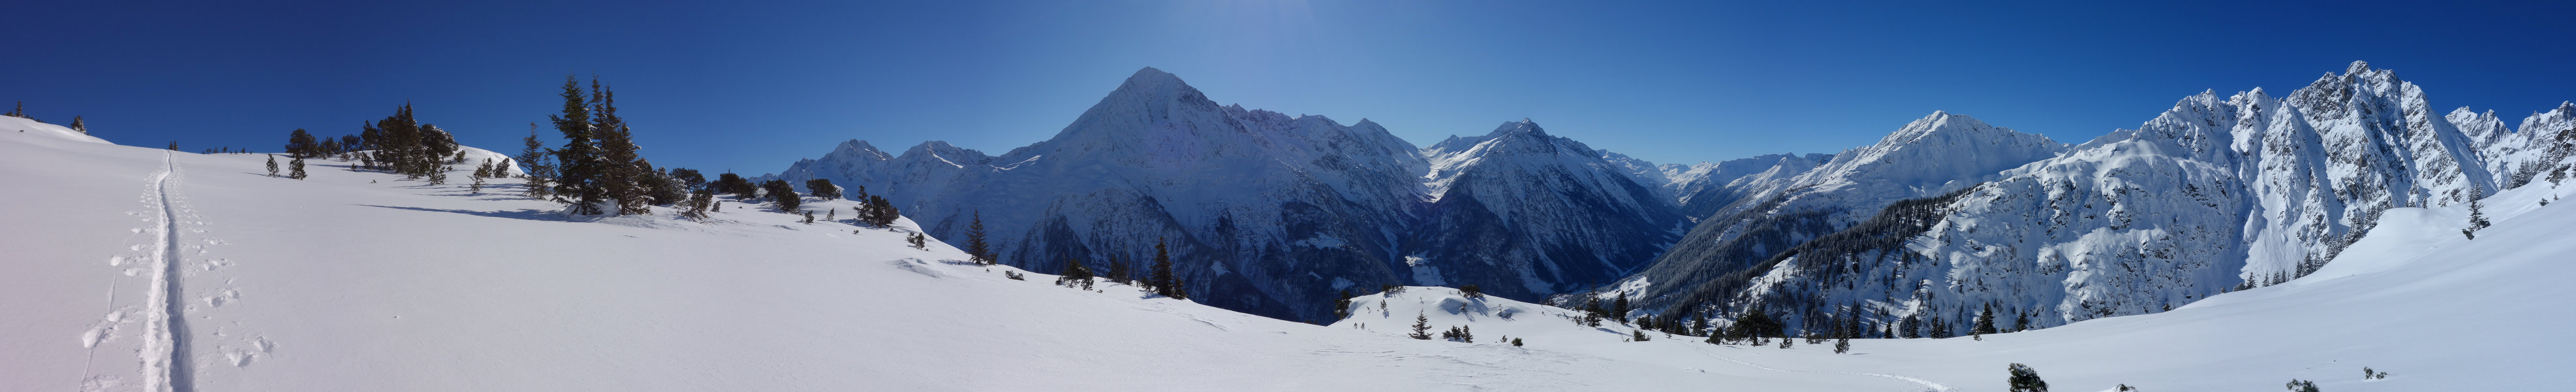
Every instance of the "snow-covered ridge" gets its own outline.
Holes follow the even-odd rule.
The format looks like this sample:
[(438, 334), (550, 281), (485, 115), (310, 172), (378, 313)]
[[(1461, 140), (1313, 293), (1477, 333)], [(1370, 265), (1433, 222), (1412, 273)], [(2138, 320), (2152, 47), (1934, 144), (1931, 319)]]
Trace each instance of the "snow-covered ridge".
[(0, 116), (0, 132), (56, 138), (67, 140), (93, 143), (110, 144), (107, 141), (77, 130), (64, 126), (41, 122), (31, 119), (12, 116)]
[(2277, 99), (2260, 89), (2224, 96), (2211, 91), (2189, 97), (2136, 129), (2118, 131), (2057, 156), (2012, 169), (1944, 207), (1945, 215), (1930, 231), (1910, 240), (1902, 256), (1846, 260), (1845, 272), (1787, 271), (1791, 283), (1729, 294), (1729, 298), (1816, 309), (1856, 306), (1896, 317), (1910, 314), (1945, 320), (1958, 329), (1983, 305), (2014, 314), (2030, 314), (2044, 326), (2102, 317), (2161, 312), (2237, 288), (2270, 284), (2313, 272), (2349, 253), (2345, 248), (2373, 232), (2386, 212), (2399, 208), (2457, 206), (2478, 195), (2496, 195), (2503, 187), (2487, 168), (2530, 166), (2537, 169), (2564, 167), (2563, 159), (2505, 147), (2524, 134), (2541, 134), (2552, 114), (2535, 114), (2522, 131), (2504, 135), (2494, 117), (2463, 109), (2436, 116), (2420, 87), (2357, 62), (2343, 74), (2328, 74), (2309, 86)]
[(1392, 284), (1483, 284), (1498, 295), (1529, 298), (1600, 284), (1632, 270), (1672, 240), (1668, 235), (1634, 235), (1668, 232), (1680, 224), (1664, 183), (1640, 173), (1652, 163), (1612, 159), (1578, 142), (1548, 135), (1532, 121), (1511, 122), (1484, 136), (1457, 138), (1421, 149), (1365, 119), (1346, 125), (1323, 116), (1295, 116), (1216, 103), (1168, 72), (1141, 69), (1051, 139), (994, 156), (933, 141), (890, 155), (860, 141), (847, 142), (822, 157), (798, 162), (774, 177), (797, 183), (819, 177), (884, 196), (943, 238), (959, 238), (979, 212), (1005, 263), (1050, 272), (1075, 259), (1103, 269), (1112, 258), (1131, 263), (1148, 258), (1157, 240), (1171, 243), (1191, 286), (1214, 294), (1201, 298), (1221, 307), (1292, 319), (1319, 319), (1336, 290)]

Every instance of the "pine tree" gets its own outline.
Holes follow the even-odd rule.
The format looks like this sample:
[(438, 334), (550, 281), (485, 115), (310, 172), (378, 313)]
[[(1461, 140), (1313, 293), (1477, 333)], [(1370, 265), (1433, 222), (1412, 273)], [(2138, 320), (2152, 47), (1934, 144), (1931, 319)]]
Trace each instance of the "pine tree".
[(1632, 308), (1628, 297), (1626, 293), (1622, 290), (1614, 301), (1609, 314), (1612, 319), (1624, 324), (1628, 322), (1628, 314)]
[(1459, 290), (1463, 297), (1473, 299), (1482, 299), (1484, 296), (1481, 292), (1480, 286), (1476, 284), (1467, 284), (1460, 287)]
[[(2294, 379), (2285, 384), (2286, 389), (2290, 392), (2321, 392), (2313, 381), (2302, 380)], [(2044, 392), (2045, 388), (2038, 390)]]
[(1975, 320), (1971, 331), (1972, 335), (1978, 335), (1981, 340), (1981, 335), (1988, 334), (1997, 333), (1995, 326), (1995, 317), (1992, 304), (1985, 304)]
[(1630, 338), (1632, 342), (1642, 342), (1651, 340), (1648, 336), (1644, 334), (1641, 329), (1632, 329), (1632, 335)]
[(479, 195), (481, 190), (486, 184), (483, 177), (478, 175), (471, 178), (472, 182), (471, 181), (470, 191), (474, 194)]
[(827, 213), (825, 219), (826, 222), (836, 222), (837, 220), (836, 216), (837, 208), (831, 208), (827, 209)]
[(303, 158), (295, 158), (290, 163), (290, 173), (288, 177), (293, 179), (302, 180), (307, 178), (306, 166)]
[(767, 192), (777, 209), (782, 212), (793, 213), (801, 208), (801, 198), (785, 180), (770, 180), (762, 184), (763, 190)]
[(553, 175), (553, 167), (543, 160), (546, 154), (543, 150), (543, 143), (538, 137), (536, 123), (530, 123), (530, 133), (524, 140), (524, 148), (516, 160), (529, 165), (524, 176), (527, 180), (525, 184), (525, 192), (527, 196), (539, 199), (548, 199), (553, 196), (552, 187), (547, 184)]
[(2013, 329), (2016, 332), (2029, 330), (2031, 327), (2027, 312), (2015, 312), (2016, 316), (2014, 320)]
[(1334, 305), (1333, 315), (1337, 318), (1346, 318), (1349, 316), (1350, 300), (1355, 297), (1347, 290), (1337, 290), (1337, 298)]
[(1430, 340), (1432, 336), (1426, 332), (1431, 328), (1428, 324), (1427, 317), (1423, 314), (1418, 312), (1416, 322), (1411, 328), (1412, 333), (1406, 336), (1419, 340)]
[(707, 217), (708, 209), (713, 203), (713, 193), (711, 189), (702, 188), (695, 191), (687, 204), (686, 210), (682, 212), (682, 217), (696, 220), (701, 220)]
[(916, 232), (910, 234), (907, 240), (911, 246), (917, 249), (926, 250), (926, 235)]
[(832, 183), (829, 179), (816, 178), (805, 181), (806, 186), (810, 193), (819, 198), (832, 199), (837, 199), (842, 197), (843, 195), (839, 188)]
[(83, 120), (81, 116), (75, 116), (75, 120), (71, 123), (70, 128), (83, 134), (88, 134)]
[(266, 164), (266, 168), (268, 172), (268, 177), (278, 177), (279, 165), (274, 154), (269, 154)]
[(1837, 338), (1834, 347), (1834, 352), (1837, 354), (1844, 354), (1849, 352), (1850, 348), (1850, 338), (1846, 337)]
[(2469, 211), (2468, 226), (2461, 231), (2469, 239), (2474, 239), (2474, 232), (2490, 226), (2491, 222), (2483, 216), (2480, 200), (2483, 196), (2483, 189), (2472, 184), (2471, 188), (2472, 192), (2469, 201)]
[(2048, 392), (2048, 386), (2031, 367), (2018, 363), (2008, 364), (2008, 383), (2010, 392)]
[(563, 148), (552, 151), (560, 165), (556, 188), (557, 196), (572, 204), (571, 213), (581, 215), (597, 215), (603, 213), (598, 205), (608, 197), (603, 180), (603, 164), (592, 126), (590, 107), (574, 76), (568, 75), (560, 94), (564, 103), (561, 114), (550, 115), (550, 120), (566, 140)]
[(318, 145), (314, 136), (305, 130), (300, 128), (293, 130), (290, 134), (290, 140), (283, 148), (290, 156), (299, 158), (319, 156)]
[(171, 141), (168, 145), (167, 150), (174, 151), (179, 151), (179, 144), (175, 141)]
[(1159, 238), (1155, 248), (1156, 253), (1152, 263), (1150, 283), (1155, 289), (1157, 294), (1168, 297), (1181, 298), (1185, 295), (1180, 287), (1179, 278), (1176, 276), (1166, 243)]
[(802, 223), (807, 224), (812, 224), (815, 220), (815, 218), (811, 211), (803, 211), (803, 217)]
[(1512, 338), (1510, 341), (1511, 345), (1515, 347), (1519, 347), (1523, 346), (1523, 342), (1521, 338)]
[(1077, 260), (1067, 259), (1064, 267), (1056, 284), (1088, 290), (1092, 289), (1094, 274)]
[(618, 114), (614, 102), (614, 92), (594, 77), (591, 83), (592, 93), (592, 127), (599, 149), (598, 183), (602, 186), (607, 198), (615, 200), (620, 215), (648, 213), (652, 198), (648, 186), (648, 174), (653, 171), (640, 155), (640, 148), (633, 142), (631, 129)]
[(967, 235), (967, 246), (965, 250), (970, 256), (973, 262), (979, 264), (990, 265), (996, 261), (991, 253), (990, 245), (987, 241), (987, 233), (980, 219), (980, 210), (974, 211)]
[(1922, 321), (1919, 315), (1910, 314), (1901, 320), (1898, 326), (1903, 338), (1921, 338), (1922, 334), (1920, 333)]
[(1109, 264), (1107, 277), (1113, 281), (1134, 285), (1133, 271), (1125, 261), (1113, 253), (1109, 258)]

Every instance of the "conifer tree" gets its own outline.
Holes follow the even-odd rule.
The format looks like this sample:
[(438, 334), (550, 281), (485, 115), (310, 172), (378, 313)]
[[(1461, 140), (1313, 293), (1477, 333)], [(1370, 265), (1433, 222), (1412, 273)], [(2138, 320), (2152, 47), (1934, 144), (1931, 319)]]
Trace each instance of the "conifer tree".
[(1428, 324), (1427, 317), (1418, 311), (1416, 322), (1411, 328), (1412, 332), (1406, 336), (1419, 340), (1429, 340), (1433, 337), (1427, 331), (1431, 328)]
[(2024, 312), (2015, 312), (2016, 316), (2014, 320), (2013, 329), (2016, 332), (2029, 330), (2031, 326), (2029, 322), (2028, 313)]
[(174, 140), (168, 144), (167, 150), (174, 151), (179, 151), (179, 144)]
[(284, 146), (284, 150), (292, 157), (301, 158), (319, 156), (318, 145), (314, 136), (305, 130), (298, 128), (291, 132), (289, 142)]
[(1843, 337), (1841, 338), (1837, 338), (1834, 348), (1834, 352), (1837, 354), (1844, 354), (1849, 352), (1851, 346), (1849, 337)]
[(803, 211), (804, 219), (803, 217), (802, 223), (807, 224), (811, 224), (814, 222), (815, 218), (811, 212), (812, 211)]
[(560, 94), (563, 100), (562, 112), (549, 117), (566, 141), (563, 148), (552, 151), (560, 165), (555, 191), (559, 199), (571, 203), (571, 212), (580, 215), (597, 215), (603, 213), (598, 205), (608, 197), (602, 178), (603, 164), (592, 126), (590, 106), (577, 80), (569, 74)]
[(1515, 347), (1519, 347), (1523, 346), (1523, 342), (1521, 338), (1512, 338), (1510, 341), (1511, 345)]
[(1109, 263), (1107, 277), (1113, 281), (1127, 284), (1134, 285), (1133, 273), (1129, 265), (1116, 255), (1112, 254), (1109, 259)]
[(595, 135), (599, 153), (597, 172), (597, 182), (607, 198), (615, 200), (620, 215), (649, 213), (649, 206), (652, 200), (648, 175), (652, 170), (639, 154), (640, 148), (633, 142), (631, 129), (618, 114), (614, 102), (614, 93), (595, 77), (591, 83), (592, 93), (591, 132)]
[(837, 208), (831, 208), (827, 209), (827, 213), (824, 220), (827, 222), (836, 222), (837, 220), (836, 216)]
[(304, 159), (300, 158), (296, 158), (291, 161), (289, 178), (300, 180), (306, 179), (308, 176), (305, 167)]
[(471, 178), (472, 181), (470, 187), (470, 191), (474, 194), (479, 195), (482, 188), (486, 183), (482, 177), (478, 175)]
[(829, 179), (816, 178), (807, 180), (805, 184), (810, 193), (819, 198), (830, 199), (840, 199), (843, 195), (839, 188), (832, 183)]
[(71, 123), (70, 128), (83, 134), (88, 134), (83, 120), (81, 116), (75, 116), (75, 120)]
[(2491, 222), (2483, 216), (2480, 199), (2483, 195), (2482, 188), (2473, 185), (2469, 186), (2472, 191), (2469, 201), (2469, 211), (2468, 226), (2461, 231), (2469, 239), (2474, 239), (2474, 232), (2490, 226)]
[(1642, 329), (1632, 330), (1631, 342), (1643, 342), (1652, 340), (1648, 336), (1644, 334)]
[(799, 210), (801, 206), (801, 198), (785, 180), (770, 180), (762, 184), (763, 190), (767, 192), (779, 211), (792, 213)]
[(1899, 327), (1903, 338), (1919, 338), (1923, 336), (1920, 332), (1922, 320), (1918, 315), (1910, 314), (1900, 321)]
[(1081, 265), (1080, 261), (1067, 259), (1065, 267), (1060, 274), (1057, 284), (1087, 290), (1092, 289), (1094, 276), (1090, 270)]
[(995, 263), (987, 238), (987, 234), (980, 218), (980, 210), (973, 212), (967, 236), (967, 246), (965, 250), (976, 264), (989, 265)]
[(2008, 383), (2010, 392), (2048, 392), (2048, 386), (2032, 368), (2019, 363), (2013, 363), (2008, 366)]
[(1347, 290), (1338, 290), (1333, 313), (1336, 318), (1347, 318), (1349, 315), (1349, 310), (1350, 300), (1355, 297)]
[(687, 203), (686, 210), (682, 212), (682, 217), (696, 220), (707, 218), (708, 209), (713, 203), (713, 193), (711, 189), (702, 188), (695, 191)]
[(1181, 281), (1177, 276), (1165, 242), (1159, 238), (1155, 248), (1156, 253), (1153, 261), (1151, 275), (1151, 284), (1159, 295), (1176, 298), (1186, 298), (1185, 290), (1181, 287)]
[(1992, 304), (1988, 302), (1983, 308), (1975, 320), (1971, 333), (1973, 335), (1979, 335), (1980, 340), (1982, 334), (1988, 334), (1997, 333), (1995, 325), (1995, 317)]
[(916, 232), (915, 233), (911, 233), (907, 239), (911, 246), (917, 249), (926, 250), (926, 235)]
[(1612, 319), (1624, 324), (1628, 322), (1628, 314), (1631, 309), (1631, 305), (1628, 296), (1623, 290), (1616, 298), (1610, 308), (1610, 315)]
[(548, 183), (553, 175), (553, 167), (544, 161), (543, 143), (538, 137), (536, 123), (530, 123), (530, 133), (524, 140), (524, 148), (516, 160), (528, 166), (524, 176), (527, 180), (525, 184), (525, 192), (527, 196), (540, 199), (548, 199), (553, 197), (553, 189)]
[(266, 164), (266, 168), (268, 172), (268, 177), (278, 177), (279, 165), (274, 154), (269, 154)]

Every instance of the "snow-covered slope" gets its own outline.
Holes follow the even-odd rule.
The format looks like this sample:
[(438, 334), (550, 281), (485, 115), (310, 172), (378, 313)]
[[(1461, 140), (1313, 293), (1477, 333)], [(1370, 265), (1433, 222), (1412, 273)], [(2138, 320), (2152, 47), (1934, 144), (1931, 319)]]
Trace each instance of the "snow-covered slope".
[(1479, 285), (1498, 295), (1528, 298), (1585, 288), (1616, 279), (1642, 266), (1676, 237), (1674, 233), (1684, 221), (1669, 200), (1632, 178), (1632, 172), (1577, 141), (1548, 134), (1532, 121), (1507, 122), (1483, 137), (1453, 137), (1424, 149), (1431, 170), (1425, 177), (1433, 199), (1422, 224), (1411, 231), (1403, 253), (1418, 285)]
[(1741, 309), (1751, 301), (1808, 310), (1798, 317), (1856, 309), (1883, 318), (1912, 316), (1941, 321), (1938, 327), (1963, 330), (1974, 313), (1988, 305), (2008, 314), (2028, 314), (2042, 327), (2107, 316), (2160, 312), (2232, 289), (2274, 283), (2315, 271), (2377, 226), (2382, 212), (2395, 208), (2454, 205), (2497, 190), (2472, 138), (2432, 111), (2419, 87), (2357, 62), (2345, 74), (2329, 74), (2279, 100), (2259, 89), (2222, 98), (2212, 91), (2189, 97), (2137, 129), (2114, 132), (2059, 156), (2003, 172), (2003, 178), (1941, 203), (1934, 222), (1900, 246), (1875, 242), (1865, 251), (1778, 254), (1761, 275), (1773, 283), (1727, 282), (1735, 291), (1696, 305)]
[[(799, 223), (800, 217), (730, 200), (707, 222), (686, 221), (658, 208), (654, 215), (565, 222), (556, 204), (519, 197), (517, 180), (502, 179), (478, 195), (462, 184), (431, 186), (383, 173), (348, 171), (344, 163), (317, 159), (308, 181), (268, 177), (257, 154), (203, 155), (0, 132), (0, 182), (46, 186), (0, 188), (0, 324), (0, 390), (87, 391), (1044, 390), (1635, 390), (1722, 379), (1686, 369), (1537, 348), (1517, 349), (1381, 338), (1362, 331), (1288, 322), (1143, 294), (1128, 286), (1104, 282), (1093, 292), (1050, 285), (1050, 276), (959, 263), (964, 253), (935, 241), (918, 250), (902, 242), (917, 224), (902, 219), (890, 228), (863, 228), (835, 222)], [(806, 209), (849, 211), (847, 201), (814, 201)], [(1842, 385), (1772, 375), (1775, 385)], [(451, 177), (464, 178), (471, 166), (458, 164)]]
[(1459, 138), (1420, 150), (1366, 119), (1347, 126), (1321, 116), (1298, 116), (1219, 105), (1171, 74), (1149, 68), (1139, 71), (1053, 138), (996, 156), (933, 141), (893, 155), (856, 140), (774, 175), (795, 183), (818, 177), (882, 195), (943, 238), (960, 239), (979, 212), (1005, 263), (1040, 271), (1056, 272), (1070, 259), (1104, 271), (1113, 260), (1141, 268), (1157, 240), (1171, 243), (1185, 280), (1206, 304), (1283, 318), (1324, 321), (1336, 292), (1395, 284), (1483, 285), (1499, 295), (1527, 298), (1598, 285), (1629, 272), (1672, 240), (1667, 232), (1678, 224), (1669, 197), (1657, 194), (1650, 163), (1609, 155), (1516, 121), (1487, 136)]
[(12, 116), (0, 116), (0, 132), (5, 132), (83, 142), (104, 144), (109, 142), (86, 133), (63, 126), (40, 122), (32, 119)]
[[(1494, 298), (1470, 299), (1443, 288), (1407, 288), (1398, 294), (1362, 296), (1353, 300), (1354, 316), (1333, 325), (1400, 339), (1421, 314), (1433, 333), (1466, 326), (1483, 346), (1502, 338), (1521, 338), (1530, 346), (1743, 377), (1793, 375), (1817, 384), (1786, 386), (1749, 381), (1700, 385), (1758, 390), (1898, 390), (1977, 391), (2006, 389), (2006, 364), (2021, 363), (2037, 369), (2053, 390), (2108, 391), (2122, 384), (2148, 391), (2269, 391), (2292, 379), (2311, 380), (2327, 391), (2556, 390), (2566, 383), (2556, 370), (2572, 364), (2563, 353), (2576, 348), (2576, 338), (2557, 331), (2568, 316), (2556, 311), (2576, 290), (2559, 279), (2576, 271), (2563, 255), (2576, 253), (2576, 243), (2560, 239), (2576, 228), (2576, 206), (2551, 202), (2576, 191), (2531, 185), (2484, 199), (2484, 210), (2496, 223), (2470, 240), (2459, 234), (2469, 210), (2463, 205), (2385, 210), (2378, 228), (2314, 274), (2282, 284), (2227, 293), (2155, 314), (2098, 318), (2042, 330), (1942, 339), (1853, 339), (1851, 354), (1833, 354), (1830, 345), (1797, 344), (1791, 348), (1710, 345), (1695, 337), (1646, 332), (1652, 341), (1628, 342), (1632, 327), (1608, 322), (1597, 328), (1573, 324), (1576, 312)], [(2390, 374), (2385, 379), (2362, 379), (2357, 373), (2365, 367)], [(2477, 338), (2442, 337), (2461, 330), (2475, 330)]]
[[(1767, 172), (1742, 177), (1723, 187), (1707, 187), (1693, 202), (1709, 213), (1646, 271), (1627, 279), (1612, 289), (1634, 291), (1647, 306), (1658, 307), (1687, 301), (1683, 297), (1743, 282), (1724, 277), (1743, 272), (1789, 247), (1860, 223), (1895, 201), (1942, 194), (2000, 178), (2000, 171), (2053, 156), (2066, 147), (2046, 137), (1993, 126), (1964, 115), (1937, 112), (1912, 122), (1873, 145), (1848, 150), (1817, 166), (1807, 157), (1783, 157)], [(1723, 206), (1707, 208), (1720, 200), (1727, 200)]]

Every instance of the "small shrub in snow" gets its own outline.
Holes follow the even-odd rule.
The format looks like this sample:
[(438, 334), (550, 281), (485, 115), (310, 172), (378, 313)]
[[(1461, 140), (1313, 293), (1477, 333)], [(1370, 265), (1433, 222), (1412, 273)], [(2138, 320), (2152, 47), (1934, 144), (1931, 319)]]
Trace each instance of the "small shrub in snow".
[(305, 168), (306, 166), (302, 158), (295, 158), (290, 163), (290, 172), (288, 176), (290, 178), (299, 180), (306, 179), (308, 175)]
[(2013, 363), (2008, 366), (2008, 390), (2012, 392), (2048, 392), (2048, 386), (2032, 368), (2020, 363)]
[(1024, 275), (1011, 271), (1003, 271), (1006, 278), (1014, 280), (1025, 280)]
[(267, 157), (266, 167), (269, 177), (278, 177), (279, 167), (276, 158), (276, 156), (272, 154)]
[(1412, 332), (1406, 336), (1419, 340), (1430, 340), (1431, 336), (1427, 331), (1431, 328), (1427, 322), (1427, 317), (1418, 312), (1416, 323), (1411, 328)]
[(1479, 286), (1475, 284), (1468, 284), (1458, 288), (1464, 297), (1474, 299), (1479, 299), (1484, 297)]
[(1524, 345), (1522, 339), (1518, 338), (1511, 338), (1510, 342), (1512, 346), (1519, 347)]
[(2310, 381), (2294, 379), (2285, 384), (2285, 388), (2291, 392), (2321, 392), (2314, 382)]

